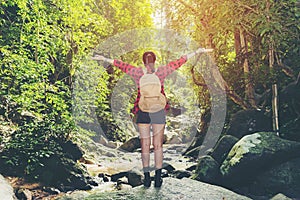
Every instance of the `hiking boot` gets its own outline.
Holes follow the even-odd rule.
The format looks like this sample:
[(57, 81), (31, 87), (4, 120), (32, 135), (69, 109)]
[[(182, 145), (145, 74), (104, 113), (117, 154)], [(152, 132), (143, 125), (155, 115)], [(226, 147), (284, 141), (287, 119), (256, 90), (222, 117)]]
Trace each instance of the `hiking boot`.
[(155, 171), (154, 186), (154, 187), (159, 188), (161, 187), (163, 180), (161, 176), (161, 169), (158, 169), (156, 170)]
[(160, 188), (163, 182), (163, 179), (161, 178), (157, 179), (155, 179), (154, 187), (159, 188)]
[(144, 184), (143, 182), (144, 186), (144, 187), (148, 188), (152, 185), (151, 184), (150, 172), (145, 172), (144, 175)]

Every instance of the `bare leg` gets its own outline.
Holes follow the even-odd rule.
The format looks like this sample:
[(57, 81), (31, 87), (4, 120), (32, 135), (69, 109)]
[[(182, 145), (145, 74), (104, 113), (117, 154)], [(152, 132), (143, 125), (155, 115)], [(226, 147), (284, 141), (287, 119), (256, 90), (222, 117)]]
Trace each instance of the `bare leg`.
[(163, 161), (163, 146), (164, 130), (165, 124), (152, 124), (153, 136), (154, 155), (155, 165), (156, 171), (155, 169), (154, 187), (158, 188), (161, 187), (162, 183), (161, 173)]
[(144, 169), (149, 169), (150, 163), (150, 146), (151, 142), (150, 133), (150, 124), (143, 124), (139, 123), (138, 126), (139, 131), (140, 135), (141, 148), (142, 150), (141, 154), (142, 160), (142, 164)]
[(156, 169), (160, 169), (162, 168), (163, 160), (163, 144), (164, 132), (165, 124), (152, 124), (153, 133), (153, 137), (154, 155), (155, 167)]

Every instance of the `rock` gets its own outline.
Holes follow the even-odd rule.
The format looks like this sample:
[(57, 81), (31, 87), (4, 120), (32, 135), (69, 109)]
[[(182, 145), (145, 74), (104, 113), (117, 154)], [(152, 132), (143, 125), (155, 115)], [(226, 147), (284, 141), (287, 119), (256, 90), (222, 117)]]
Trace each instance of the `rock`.
[(101, 178), (102, 178), (103, 182), (108, 182), (109, 180), (109, 178), (103, 173), (98, 174), (98, 177)]
[(84, 156), (82, 157), (78, 160), (78, 161), (85, 164), (93, 164), (93, 165), (97, 163), (93, 160), (89, 158), (87, 158)]
[(3, 200), (15, 200), (17, 199), (14, 193), (13, 188), (8, 182), (1, 174), (0, 177), (0, 199)]
[(280, 127), (280, 137), (284, 138), (285, 139), (296, 141), (300, 142), (300, 118), (296, 118), (296, 119), (291, 120), (288, 122), (284, 124)]
[(214, 184), (219, 182), (220, 176), (219, 164), (210, 156), (207, 155), (205, 156), (200, 157), (194, 174), (192, 177), (192, 178), (196, 180), (201, 181), (208, 183), (212, 183)]
[(117, 180), (117, 184), (128, 184), (128, 178), (127, 177), (123, 177)]
[(121, 173), (113, 174), (111, 177), (111, 181), (115, 182), (119, 179), (123, 177), (128, 175), (128, 172), (119, 172)]
[(108, 141), (104, 136), (100, 135), (99, 138), (98, 143), (103, 145), (107, 145), (108, 143)]
[(85, 152), (85, 156), (93, 158), (93, 160), (102, 160), (103, 156), (108, 157), (117, 157), (117, 150), (115, 149), (110, 148), (101, 144), (97, 143), (93, 141), (88, 141), (80, 145), (84, 146), (83, 147)]
[(59, 197), (56, 199), (63, 200), (82, 200), (89, 196), (90, 194), (89, 192), (83, 191), (75, 191), (71, 193), (69, 193), (61, 197)]
[(106, 146), (110, 147), (111, 148), (117, 148), (118, 146), (119, 145), (115, 142), (111, 141), (109, 141)]
[(82, 149), (76, 144), (75, 144), (71, 141), (69, 140), (65, 142), (63, 142), (59, 140), (57, 140), (57, 144), (58, 142), (61, 146), (62, 147), (62, 151), (65, 155), (64, 156), (69, 158), (73, 160), (73, 161), (77, 161), (78, 160), (82, 157), (84, 153)]
[(221, 164), (225, 159), (227, 155), (230, 151), (231, 149), (238, 140), (239, 139), (235, 137), (230, 135), (226, 135), (222, 137), (221, 138), (216, 145), (213, 150), (211, 154), (210, 154), (214, 160), (216, 160), (221, 166)]
[(119, 190), (128, 190), (132, 189), (132, 186), (131, 185), (122, 183), (123, 184), (118, 185), (117, 188)]
[(89, 176), (87, 170), (84, 166), (69, 158), (63, 158), (58, 155), (53, 155), (43, 161), (44, 166), (38, 169), (36, 173), (39, 175), (39, 181), (46, 185), (51, 186), (57, 187), (62, 191), (68, 191), (78, 189), (86, 190), (92, 187), (88, 184)]
[(279, 92), (279, 100), (280, 105), (279, 114), (281, 121), (282, 125), (290, 121), (300, 117), (300, 71), (297, 78), (297, 80), (289, 84)]
[(32, 200), (32, 194), (30, 190), (26, 189), (18, 189), (16, 193), (17, 198), (20, 200)]
[(127, 176), (129, 185), (132, 185), (130, 186), (135, 187), (143, 184), (142, 181), (143, 174), (138, 169), (134, 168), (132, 170), (128, 172)]
[(172, 173), (175, 169), (172, 165), (168, 163), (164, 163), (163, 165), (163, 169), (167, 170), (168, 173)]
[(286, 196), (280, 193), (276, 195), (269, 200), (291, 200), (293, 199), (289, 198)]
[(280, 192), (292, 198), (300, 197), (300, 168), (299, 169), (300, 163), (300, 157), (281, 164), (279, 165), (272, 166), (271, 169), (263, 173), (256, 177), (254, 181), (248, 185), (249, 191), (253, 191), (252, 194), (257, 195), (265, 195), (267, 190), (271, 197)]
[(43, 191), (47, 192), (49, 195), (57, 195), (61, 192), (57, 189), (52, 187), (43, 187)]
[(191, 172), (195, 170), (196, 170), (197, 166), (197, 164), (195, 164), (191, 166), (186, 169), (186, 170)]
[(140, 142), (140, 138), (138, 137), (134, 137), (132, 138), (127, 141), (122, 145), (118, 148), (125, 151), (132, 152), (137, 149), (140, 148), (141, 148)]
[(184, 170), (176, 170), (173, 172), (173, 176), (178, 179), (187, 178), (191, 177), (192, 176), (192, 172)]
[(226, 184), (240, 184), (245, 183), (249, 180), (252, 179), (261, 173), (273, 166), (287, 161), (297, 157), (299, 157), (300, 143), (282, 139), (272, 132), (262, 132), (244, 136), (241, 140), (236, 143), (229, 153), (226, 159), (222, 164), (220, 169), (223, 176), (227, 181)]
[[(169, 178), (165, 178), (162, 186), (159, 190), (153, 187), (146, 189), (142, 186), (135, 187), (129, 190), (124, 190), (112, 192), (104, 192), (94, 193), (81, 199), (108, 199), (112, 200), (131, 199), (139, 199), (156, 200), (160, 199), (165, 200), (177, 199), (188, 200), (220, 200), (224, 199), (229, 200), (250, 200), (250, 198), (240, 195), (229, 190), (221, 187), (204, 183), (190, 179), (186, 178), (181, 179)], [(69, 199), (73, 199), (72, 196), (68, 195)], [(64, 198), (60, 198), (57, 200), (64, 200)]]
[(180, 137), (177, 133), (173, 133), (171, 134), (167, 134), (167, 138), (165, 142), (167, 144), (180, 144), (182, 143), (182, 139)]
[(251, 134), (256, 132), (271, 131), (272, 131), (272, 126), (271, 122), (272, 122), (271, 118), (265, 115), (262, 111), (256, 110), (244, 110), (237, 112), (232, 118), (232, 119), (229, 124), (228, 128), (226, 132), (227, 135), (231, 135), (240, 139), (241, 138), (246, 135)]
[(205, 151), (206, 147), (203, 145), (196, 147), (190, 150), (183, 154), (186, 156), (192, 157), (194, 158), (198, 158), (200, 153), (200, 151)]

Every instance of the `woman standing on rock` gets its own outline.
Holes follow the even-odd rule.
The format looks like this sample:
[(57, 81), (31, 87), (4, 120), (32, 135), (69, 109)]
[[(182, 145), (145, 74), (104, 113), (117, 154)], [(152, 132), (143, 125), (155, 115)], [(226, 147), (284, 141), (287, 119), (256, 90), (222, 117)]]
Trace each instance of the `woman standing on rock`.
[(152, 138), (154, 150), (155, 173), (154, 184), (155, 187), (161, 187), (162, 184), (161, 171), (163, 163), (163, 141), (166, 118), (166, 110), (168, 110), (169, 106), (166, 99), (164, 89), (164, 81), (166, 77), (185, 63), (190, 58), (197, 54), (211, 51), (213, 50), (200, 48), (194, 52), (183, 56), (179, 59), (171, 62), (164, 66), (155, 68), (156, 55), (150, 51), (144, 53), (142, 57), (145, 68), (132, 66), (119, 60), (110, 59), (100, 55), (96, 55), (91, 59), (107, 62), (117, 67), (134, 79), (138, 89), (138, 93), (132, 111), (133, 115), (137, 115), (136, 120), (139, 132), (142, 152), (141, 153), (144, 176), (144, 186), (149, 188), (151, 184), (150, 173), (150, 151), (151, 139), (150, 132), (152, 129), (153, 138)]

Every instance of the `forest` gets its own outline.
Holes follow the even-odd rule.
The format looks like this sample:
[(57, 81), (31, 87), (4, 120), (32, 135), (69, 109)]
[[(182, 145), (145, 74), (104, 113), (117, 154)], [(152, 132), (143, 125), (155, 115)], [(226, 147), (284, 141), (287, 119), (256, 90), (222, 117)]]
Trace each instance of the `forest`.
[[(297, 124), (300, 114), (300, 106), (298, 101), (291, 102), (292, 106), (288, 105), (289, 101), (300, 97), (298, 88), (285, 96), (278, 95), (281, 91), (292, 83), (299, 83), (300, 64), (300, 0), (138, 0), (5, 0), (0, 2), (0, 158), (0, 173), (5, 176), (25, 177), (30, 180), (39, 181), (45, 180), (41, 173), (50, 158), (54, 156), (61, 158), (68, 156), (64, 153), (64, 145), (70, 141), (81, 146), (88, 141), (99, 139), (99, 134), (104, 134), (108, 140), (116, 142), (125, 142), (135, 134), (124, 119), (131, 118), (130, 113), (136, 93), (132, 81), (119, 70), (102, 62), (96, 62), (89, 59), (95, 54), (102, 54), (113, 59), (119, 59), (137, 66), (142, 66), (141, 54), (149, 49), (157, 52), (160, 64), (166, 63), (200, 47), (213, 49), (209, 56), (222, 80), (215, 80), (215, 84), (222, 82), (222, 90), (226, 96), (225, 120), (220, 125), (222, 134), (235, 113), (245, 110), (258, 110), (266, 112), (271, 116), (272, 130), (277, 132), (284, 126), (292, 121)], [(191, 61), (179, 70), (178, 74), (185, 77), (192, 91), (185, 91), (181, 88), (172, 87), (172, 76), (165, 90), (173, 110), (187, 110), (200, 124), (197, 128), (196, 137), (207, 130), (213, 107), (212, 96), (205, 74), (197, 71), (197, 66)], [(203, 139), (196, 138), (189, 149), (199, 146)], [(165, 34), (164, 39), (151, 38), (151, 33)], [(175, 96), (177, 91), (188, 92), (187, 98)], [(120, 80), (125, 87), (119, 91)], [(286, 104), (277, 103), (284, 99)], [(122, 104), (117, 111), (112, 110)], [(199, 113), (194, 113), (195, 105)]]

